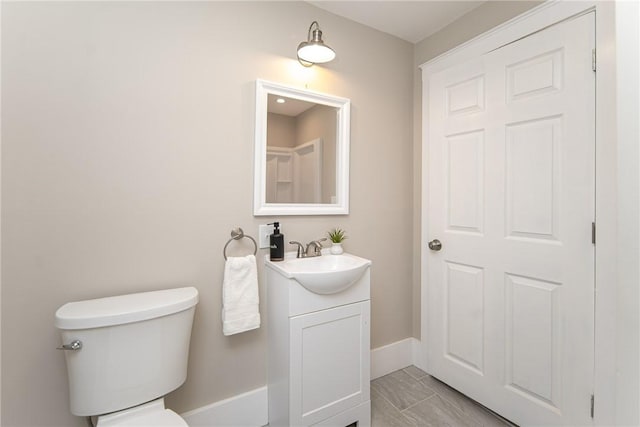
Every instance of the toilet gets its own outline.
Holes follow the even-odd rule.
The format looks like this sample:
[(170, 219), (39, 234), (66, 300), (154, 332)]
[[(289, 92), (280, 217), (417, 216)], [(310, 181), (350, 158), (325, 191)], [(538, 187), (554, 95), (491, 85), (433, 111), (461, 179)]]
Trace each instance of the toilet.
[(137, 426), (187, 426), (186, 422), (176, 413), (164, 407), (164, 396), (182, 385), (186, 380), (190, 338), (195, 307), (198, 302), (198, 290), (192, 287), (181, 288), (125, 295), (68, 303), (60, 307), (55, 314), (55, 326), (61, 331), (62, 345), (59, 349), (64, 350), (68, 374), (71, 414), (90, 417), (95, 427)]

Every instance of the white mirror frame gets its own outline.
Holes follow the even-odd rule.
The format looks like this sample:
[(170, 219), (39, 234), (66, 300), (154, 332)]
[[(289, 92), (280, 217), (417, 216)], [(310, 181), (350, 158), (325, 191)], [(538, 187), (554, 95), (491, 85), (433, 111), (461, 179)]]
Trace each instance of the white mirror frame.
[[(254, 164), (254, 216), (277, 215), (344, 215), (349, 213), (349, 159), (350, 137), (350, 100), (345, 98), (287, 86), (258, 79), (256, 83), (255, 155)], [(336, 163), (336, 203), (332, 204), (300, 203), (266, 203), (266, 169), (267, 147), (267, 99), (269, 94), (282, 96), (337, 108)]]

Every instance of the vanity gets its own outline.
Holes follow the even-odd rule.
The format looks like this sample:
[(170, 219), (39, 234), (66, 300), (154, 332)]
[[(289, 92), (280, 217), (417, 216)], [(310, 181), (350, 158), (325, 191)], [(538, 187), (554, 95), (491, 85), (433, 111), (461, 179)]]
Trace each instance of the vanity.
[(370, 390), (370, 261), (350, 254), (334, 255), (329, 254), (308, 258), (295, 258), (295, 253), (287, 253), (283, 262), (272, 262), (265, 258), (266, 272), (268, 328), (268, 372), (269, 426), (370, 426), (371, 419)]
[[(325, 249), (320, 256), (296, 258), (296, 253), (288, 253), (283, 261), (273, 262), (265, 258), (267, 305), (268, 355), (268, 406), (270, 426), (369, 427), (371, 422), (370, 383), (370, 261), (350, 254), (332, 255)], [(258, 79), (256, 83), (254, 186), (254, 216), (305, 215), (349, 215), (350, 99)]]

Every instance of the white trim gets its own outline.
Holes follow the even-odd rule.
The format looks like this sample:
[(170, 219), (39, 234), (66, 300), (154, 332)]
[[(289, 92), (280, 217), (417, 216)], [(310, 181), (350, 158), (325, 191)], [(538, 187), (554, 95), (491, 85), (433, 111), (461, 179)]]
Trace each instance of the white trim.
[[(421, 248), (426, 248), (429, 240), (428, 224), (426, 218), (428, 180), (426, 166), (428, 162), (427, 142), (428, 134), (428, 96), (427, 91), (430, 75), (452, 65), (480, 55), (556, 23), (592, 10), (596, 10), (596, 49), (598, 59), (596, 81), (596, 213), (597, 223), (595, 319), (595, 375), (594, 393), (596, 400), (594, 425), (616, 425), (616, 395), (622, 391), (616, 388), (616, 377), (625, 374), (616, 371), (615, 365), (619, 352), (624, 351), (624, 343), (616, 342), (616, 313), (618, 309), (616, 298), (618, 283), (617, 254), (620, 249), (618, 238), (617, 219), (619, 207), (616, 158), (634, 153), (620, 153), (616, 133), (616, 77), (615, 2), (595, 1), (576, 2), (568, 1), (549, 1), (421, 65), (423, 82), (422, 115), (422, 210), (421, 214), (422, 232)], [(415, 364), (428, 372), (426, 360), (427, 348), (427, 272), (429, 265), (425, 250), (421, 249), (421, 338), (422, 354)]]
[(267, 387), (264, 386), (200, 408), (185, 413), (181, 415), (190, 427), (207, 427), (211, 426), (228, 427), (236, 426), (241, 427), (260, 427), (268, 424), (268, 396)]
[(619, 373), (616, 377), (616, 416), (615, 420), (617, 425), (640, 425), (640, 414), (639, 410), (640, 394), (639, 380), (640, 376), (639, 362), (640, 358), (639, 326), (640, 298), (640, 267), (638, 263), (640, 256), (640, 175), (638, 168), (640, 161), (640, 86), (638, 77), (640, 73), (640, 3), (636, 1), (616, 2), (615, 14), (616, 65), (617, 104), (616, 108), (618, 153), (617, 162), (618, 204), (618, 291), (616, 309), (617, 316), (616, 327), (617, 352), (616, 366)]
[[(1, 332), (0, 335), (0, 366), (2, 366), (2, 345)], [(0, 420), (2, 420), (2, 404), (1, 406), (2, 399), (1, 386), (0, 389)], [(1, 265), (0, 268), (0, 295), (2, 295), (2, 279)], [(2, 134), (1, 130), (2, 126), (2, 122), (1, 118), (2, 116), (0, 107), (0, 135)], [(0, 2), (0, 22), (2, 17), (2, 5)], [(0, 384), (2, 384), (2, 379), (1, 368), (0, 371)], [(2, 144), (0, 139), (0, 153), (2, 153), (2, 149), (1, 148)], [(0, 226), (0, 240), (1, 242), (2, 231)], [(0, 259), (2, 259), (1, 252), (2, 252), (0, 247)], [(1, 86), (0, 89), (0, 99), (2, 99), (1, 94)], [(1, 201), (0, 204), (0, 212), (2, 212), (1, 205)], [(2, 318), (1, 313), (1, 308), (0, 309), (0, 319)], [(0, 59), (0, 70), (2, 69)], [(2, 223), (0, 213), (0, 224)], [(1, 164), (1, 154), (0, 155), (0, 166)], [(1, 196), (1, 190), (0, 193), (0, 200), (2, 199)], [(2, 330), (0, 321), (0, 331)], [(1, 306), (1, 296), (0, 299), (0, 308)], [(1, 80), (1, 71), (0, 73), (0, 82)], [(0, 46), (1, 44), (1, 36), (0, 38)], [(0, 172), (0, 176), (2, 175)], [(0, 188), (2, 188), (1, 184)], [(0, 171), (1, 173), (1, 166)]]
[(520, 15), (426, 62), (419, 66), (423, 72), (434, 73), (462, 61), (466, 58), (470, 58), (484, 54), (499, 47), (568, 18), (585, 13), (595, 8), (598, 2), (592, 1), (578, 1), (580, 2), (551, 0), (531, 9)]
[(412, 358), (411, 360), (413, 365), (427, 372), (426, 359), (426, 353), (424, 353), (425, 349), (422, 344), (420, 340), (411, 337), (412, 341)]
[[(268, 424), (268, 388), (264, 386), (194, 410), (181, 414), (190, 427), (207, 427), (211, 426), (228, 427), (260, 427)], [(412, 338), (408, 338), (371, 350), (371, 380), (411, 365), (416, 365), (416, 358), (421, 346), (419, 340)]]
[(400, 369), (405, 368), (413, 364), (415, 360), (414, 355), (417, 353), (415, 349), (420, 347), (418, 339), (412, 338), (408, 338), (403, 340), (399, 341), (371, 350), (371, 380), (375, 379)]
[(597, 61), (596, 84), (596, 239), (595, 277), (596, 283), (595, 308), (595, 339), (594, 394), (595, 398), (594, 425), (617, 425), (615, 415), (616, 399), (616, 379), (617, 373), (615, 363), (617, 350), (616, 335), (617, 290), (618, 276), (616, 261), (618, 257), (617, 236), (618, 231), (617, 212), (619, 204), (616, 178), (617, 168), (616, 96), (615, 15), (615, 5), (604, 3), (596, 9), (596, 43)]
[[(275, 215), (349, 215), (349, 167), (350, 145), (350, 114), (351, 104), (349, 99), (257, 79), (256, 84), (256, 92), (254, 158), (254, 216)], [(336, 108), (337, 112), (336, 135), (336, 203), (329, 204), (325, 203), (266, 203), (266, 186), (264, 182), (264, 177), (266, 169), (266, 160), (267, 98), (269, 93)]]

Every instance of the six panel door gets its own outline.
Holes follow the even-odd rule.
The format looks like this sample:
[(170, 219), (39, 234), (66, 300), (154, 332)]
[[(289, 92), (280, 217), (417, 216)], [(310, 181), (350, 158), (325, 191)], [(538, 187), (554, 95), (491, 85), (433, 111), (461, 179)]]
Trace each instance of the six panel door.
[(428, 77), (428, 205), (425, 219), (430, 239), (440, 239), (442, 251), (428, 251), (428, 368), (431, 374), (519, 425), (590, 425), (590, 398), (593, 388), (594, 254), (591, 232), (594, 219), (595, 145), (595, 77), (591, 65), (594, 42), (594, 13), (590, 13), (556, 25), (467, 62)]

